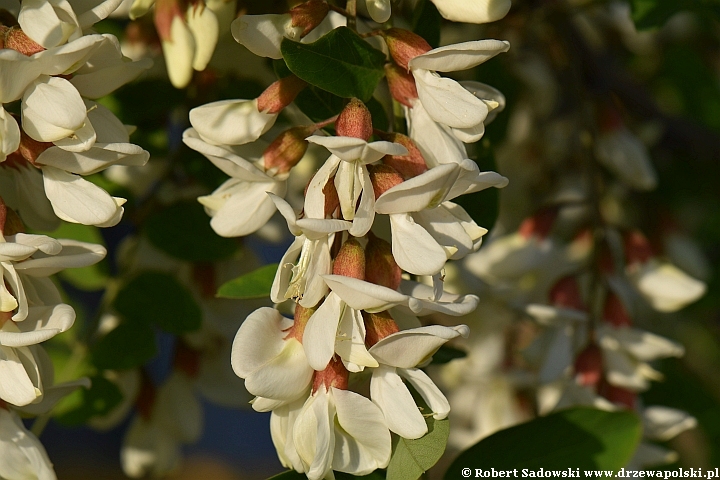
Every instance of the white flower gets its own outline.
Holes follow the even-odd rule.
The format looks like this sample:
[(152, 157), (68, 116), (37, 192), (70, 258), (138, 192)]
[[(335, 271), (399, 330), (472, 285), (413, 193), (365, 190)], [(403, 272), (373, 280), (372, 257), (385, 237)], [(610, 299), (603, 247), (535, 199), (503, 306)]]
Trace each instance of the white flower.
[(51, 463), (44, 448), (39, 440), (25, 428), (17, 413), (9, 411), (4, 408), (0, 408), (0, 477), (9, 480), (23, 480), (27, 479), (48, 480), (55, 480), (56, 476)]
[(236, 334), (232, 347), (231, 362), (234, 372), (240, 377), (245, 379), (245, 387), (251, 394), (266, 398), (290, 403), (308, 392), (312, 380), (313, 370), (308, 363), (301, 342), (303, 325), (293, 328), (295, 322), (284, 317), (275, 309), (265, 307), (255, 311), (247, 317)]
[(230, 237), (249, 235), (265, 225), (276, 210), (274, 202), (268, 197), (267, 192), (281, 196), (285, 196), (287, 175), (270, 176), (255, 165), (261, 160), (251, 162), (242, 157), (260, 158), (262, 145), (256, 144), (231, 147), (223, 147), (210, 144), (199, 138), (197, 130), (189, 129), (184, 132), (183, 142), (206, 157), (215, 165), (231, 177), (210, 195), (199, 197), (198, 201), (205, 206), (206, 212), (212, 217), (211, 224), (213, 230), (221, 236)]
[(443, 17), (449, 20), (457, 22), (476, 23), (478, 24), (492, 22), (503, 18), (508, 12), (511, 6), (511, 0), (475, 0), (471, 2), (463, 0), (432, 0), (436, 7)]
[(4, 161), (8, 155), (16, 151), (20, 144), (20, 130), (16, 120), (0, 105), (0, 162)]
[(320, 385), (307, 400), (297, 415), (293, 427), (293, 443), (308, 479), (318, 480), (327, 476), (333, 470), (361, 476), (388, 465), (390, 459), (391, 447), (390, 434), (380, 409), (368, 399), (356, 393), (324, 385)]
[(256, 98), (252, 100), (222, 100), (197, 107), (191, 110), (189, 116), (191, 124), (201, 139), (213, 145), (242, 145), (256, 140), (272, 127), (278, 115), (259, 111)]
[(620, 128), (599, 134), (595, 144), (595, 156), (598, 161), (619, 177), (621, 181), (638, 190), (653, 190), (657, 184), (657, 175), (652, 164), (646, 147), (640, 140), (625, 127)]
[(423, 398), (431, 410), (434, 419), (445, 419), (450, 411), (450, 406), (446, 398), (425, 373), (416, 367), (427, 362), (444, 343), (460, 335), (467, 337), (469, 330), (467, 326), (461, 325), (453, 328), (438, 326), (421, 327), (394, 333), (380, 340), (368, 350), (381, 366), (373, 370), (370, 388), (371, 398), (381, 409), (390, 430), (404, 438), (413, 439), (422, 437), (427, 431), (427, 425), (412, 396), (403, 382), (402, 378), (408, 381)]
[(352, 221), (352, 226), (348, 232), (352, 235), (358, 237), (365, 235), (371, 228), (374, 219), (375, 196), (367, 166), (379, 160), (386, 155), (408, 155), (407, 149), (400, 144), (383, 141), (369, 143), (363, 139), (352, 137), (333, 137), (311, 136), (306, 141), (326, 147), (332, 154), (316, 174), (308, 189), (306, 196), (306, 209), (317, 208), (324, 203), (321, 193), (327, 182), (334, 175), (334, 182), (344, 220)]
[(673, 312), (681, 309), (700, 298), (706, 291), (705, 283), (691, 277), (670, 263), (656, 258), (652, 258), (641, 264), (629, 265), (627, 269), (629, 278), (636, 288), (654, 309), (663, 312)]

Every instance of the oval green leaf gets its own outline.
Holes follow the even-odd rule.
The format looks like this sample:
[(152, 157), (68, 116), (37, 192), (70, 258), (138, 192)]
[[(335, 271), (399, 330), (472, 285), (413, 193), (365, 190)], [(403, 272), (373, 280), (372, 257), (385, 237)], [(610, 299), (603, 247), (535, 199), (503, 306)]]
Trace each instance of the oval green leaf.
[(114, 369), (121, 370), (139, 367), (156, 355), (157, 349), (155, 333), (150, 325), (139, 323), (123, 323), (103, 337), (92, 349), (92, 359), (95, 366), (101, 369)]
[(448, 419), (436, 420), (429, 416), (426, 420), (428, 427), (428, 433), (419, 439), (411, 440), (400, 437), (395, 437), (393, 443), (393, 453), (387, 469), (386, 480), (415, 480), (419, 478), (438, 461), (444, 452), (449, 434), (449, 423)]
[(462, 468), (508, 470), (516, 469), (543, 470), (592, 469), (614, 472), (625, 466), (632, 456), (641, 438), (642, 426), (640, 419), (632, 412), (609, 412), (586, 407), (577, 407), (552, 414), (498, 432), (482, 440), (462, 453), (452, 464), (445, 474), (445, 480), (462, 479)]
[(259, 268), (251, 272), (224, 283), (219, 289), (216, 296), (221, 298), (240, 299), (251, 299), (269, 297), (274, 277), (279, 264), (270, 264)]
[(310, 84), (344, 98), (356, 97), (364, 101), (370, 99), (379, 81), (384, 75), (385, 55), (372, 47), (356, 33), (346, 27), (338, 27), (311, 44), (306, 44), (292, 41), (286, 38), (281, 42), (281, 53), (290, 71)]

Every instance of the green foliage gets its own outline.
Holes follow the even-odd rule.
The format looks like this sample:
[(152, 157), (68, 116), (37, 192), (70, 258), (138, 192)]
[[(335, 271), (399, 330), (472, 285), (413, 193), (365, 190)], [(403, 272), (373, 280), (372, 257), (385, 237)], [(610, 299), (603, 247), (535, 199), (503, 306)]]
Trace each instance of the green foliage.
[(91, 378), (91, 387), (88, 389), (78, 389), (65, 399), (67, 409), (54, 418), (63, 425), (74, 426), (85, 424), (88, 420), (94, 416), (101, 416), (108, 413), (122, 401), (123, 396), (117, 385), (109, 380), (102, 376), (97, 375)]
[(175, 334), (180, 334), (195, 330), (200, 327), (202, 316), (200, 308), (192, 297), (190, 292), (171, 275), (158, 272), (143, 272), (122, 288), (114, 300), (113, 307), (132, 325), (139, 324), (148, 326), (154, 323), (167, 332)]
[(346, 27), (341, 27), (331, 31), (313, 43), (304, 44), (284, 38), (281, 44), (281, 52), (288, 67), (295, 75), (311, 84), (338, 96), (346, 98), (356, 97), (364, 101), (370, 99), (378, 83), (384, 74), (385, 55), (372, 47), (354, 32)]
[(610, 470), (617, 471), (629, 461), (642, 436), (642, 425), (640, 419), (632, 412), (610, 412), (584, 407), (577, 407), (552, 414), (496, 433), (482, 440), (459, 455), (447, 471), (444, 478), (450, 480), (461, 478), (461, 468), (494, 468), (504, 470), (518, 468), (538, 469), (542, 467), (546, 470), (572, 468)]
[(173, 205), (150, 216), (145, 223), (144, 233), (155, 247), (178, 259), (194, 262), (212, 262), (226, 259), (234, 255), (239, 246), (236, 240), (218, 236), (212, 229), (209, 223), (209, 219), (201, 205), (196, 202), (181, 202)]
[(463, 358), (467, 356), (467, 352), (447, 345), (442, 345), (438, 350), (433, 356), (431, 364), (443, 364), (448, 363), (454, 359)]
[[(108, 280), (108, 272), (107, 265), (104, 260), (96, 264), (87, 267), (66, 269), (58, 273), (60, 277), (75, 287), (82, 290), (99, 290), (105, 288)], [(105, 244), (98, 228), (93, 226), (63, 222), (60, 227), (51, 234), (52, 237), (60, 239), (65, 238), (101, 245)]]
[(720, 3), (716, 0), (631, 0), (632, 13), (632, 17), (638, 30), (642, 30), (661, 27), (667, 20), (678, 12), (690, 10), (705, 15), (709, 14), (716, 17), (720, 15)]
[(442, 17), (432, 1), (428, 0), (419, 0), (416, 5), (413, 12), (412, 27), (413, 32), (421, 36), (434, 48), (440, 47), (440, 34)]
[(157, 349), (154, 330), (149, 324), (141, 323), (123, 323), (111, 331), (98, 342), (91, 351), (93, 363), (100, 369), (129, 369), (139, 367), (156, 355)]
[(274, 277), (279, 264), (269, 264), (227, 282), (222, 285), (219, 289), (216, 296), (221, 298), (242, 299), (250, 299), (268, 297), (270, 293)]
[(393, 441), (393, 453), (387, 469), (387, 480), (415, 480), (434, 465), (440, 458), (444, 452), (449, 434), (449, 423), (448, 419), (436, 420), (431, 417), (427, 417), (428, 433), (419, 439), (411, 440), (396, 436)]

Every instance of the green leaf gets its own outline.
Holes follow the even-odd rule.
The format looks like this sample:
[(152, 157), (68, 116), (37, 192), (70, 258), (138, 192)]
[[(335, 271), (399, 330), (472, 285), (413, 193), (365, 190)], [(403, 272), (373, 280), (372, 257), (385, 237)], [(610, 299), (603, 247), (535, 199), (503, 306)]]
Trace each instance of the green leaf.
[(181, 202), (173, 205), (156, 213), (148, 218), (145, 227), (144, 232), (153, 245), (159, 249), (178, 259), (195, 262), (211, 262), (223, 260), (232, 256), (237, 250), (239, 245), (236, 240), (219, 236), (210, 228), (209, 218), (200, 204), (196, 202)]
[(442, 17), (437, 8), (431, 0), (419, 0), (414, 9), (412, 22), (413, 32), (422, 37), (434, 48), (440, 47), (440, 33)]
[[(63, 280), (82, 290), (99, 290), (105, 288), (109, 277), (106, 263), (103, 261), (87, 267), (65, 269), (58, 274)], [(51, 236), (55, 238), (65, 238), (102, 245), (106, 244), (105, 243), (98, 228), (93, 226), (63, 222), (59, 228), (52, 232)]]
[(474, 468), (505, 470), (518, 468), (556, 470), (571, 468), (607, 470), (617, 471), (630, 460), (641, 438), (642, 426), (640, 419), (632, 412), (610, 412), (584, 407), (577, 407), (552, 414), (496, 433), (484, 439), (461, 454), (452, 464), (445, 474), (445, 480), (463, 479), (461, 472), (463, 468)]
[(393, 453), (387, 469), (387, 480), (415, 480), (434, 465), (444, 453), (449, 433), (449, 423), (448, 419), (436, 420), (431, 417), (427, 417), (428, 433), (419, 439), (411, 440), (395, 436), (393, 443)]
[(281, 44), (281, 51), (288, 68), (297, 76), (312, 85), (344, 98), (356, 97), (364, 101), (370, 99), (380, 79), (384, 76), (385, 55), (372, 47), (354, 32), (346, 27), (338, 27), (311, 44), (304, 44), (284, 38)]
[(380, 102), (373, 97), (366, 102), (365, 103), (367, 107), (371, 114), (373, 127), (380, 130), (387, 131), (389, 130), (389, 121), (387, 113)]
[(443, 364), (448, 363), (454, 359), (463, 358), (467, 356), (467, 352), (447, 345), (442, 345), (438, 350), (433, 356), (431, 364)]
[(116, 297), (113, 303), (114, 308), (126, 319), (135, 324), (150, 325), (154, 323), (167, 332), (175, 334), (180, 334), (199, 329), (202, 319), (202, 312), (190, 292), (171, 275), (158, 272), (143, 272), (122, 288)]
[(294, 101), (298, 108), (315, 122), (320, 122), (339, 114), (347, 103), (346, 99), (332, 94), (314, 86), (309, 86), (301, 91), (297, 96)]
[(62, 424), (70, 426), (75, 426), (85, 424), (92, 416), (101, 416), (108, 413), (122, 401), (123, 396), (118, 386), (114, 383), (102, 376), (96, 375), (91, 378), (91, 389), (78, 389), (62, 401), (66, 408), (60, 415), (55, 416), (55, 419)]
[(155, 333), (149, 324), (137, 323), (123, 323), (111, 331), (96, 344), (92, 350), (93, 363), (100, 369), (127, 369), (139, 367), (156, 355), (157, 349), (155, 338)]
[(251, 272), (224, 283), (219, 289), (216, 296), (221, 298), (242, 299), (246, 299), (261, 298), (269, 296), (274, 278), (279, 264), (270, 264), (259, 268)]

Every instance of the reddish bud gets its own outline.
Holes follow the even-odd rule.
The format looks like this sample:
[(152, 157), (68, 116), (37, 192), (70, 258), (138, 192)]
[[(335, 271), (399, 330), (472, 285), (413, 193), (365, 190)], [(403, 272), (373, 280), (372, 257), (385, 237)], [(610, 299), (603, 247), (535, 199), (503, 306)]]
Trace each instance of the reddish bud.
[(46, 49), (27, 36), (20, 27), (11, 27), (0, 30), (0, 40), (3, 44), (0, 48), (11, 49), (16, 51), (26, 56), (30, 56), (45, 50)]
[(539, 210), (540, 211), (531, 217), (526, 218), (521, 224), (518, 231), (520, 235), (527, 239), (534, 236), (541, 240), (547, 238), (553, 226), (559, 211), (557, 207), (550, 207)]
[(367, 348), (370, 348), (382, 339), (394, 333), (398, 333), (399, 329), (396, 323), (388, 311), (386, 311), (375, 313), (368, 313), (364, 311), (362, 313), (366, 330), (365, 341)]
[(550, 303), (555, 306), (575, 309), (584, 311), (585, 307), (581, 297), (577, 280), (575, 276), (568, 276), (559, 280), (552, 288), (549, 294)]
[(6, 236), (10, 236), (19, 233), (25, 233), (26, 229), (24, 224), (17, 213), (13, 209), (7, 208), (7, 212), (4, 227), (1, 233)]
[(418, 94), (414, 76), (394, 63), (389, 63), (385, 65), (385, 71), (390, 93), (395, 100), (412, 109), (414, 100), (418, 98)]
[(155, 4), (154, 21), (158, 35), (162, 41), (172, 42), (171, 30), (173, 21), (175, 17), (180, 17), (184, 22), (188, 5), (187, 0), (156, 0)]
[(331, 177), (323, 188), (323, 192), (325, 200), (324, 212), (326, 217), (331, 216), (340, 205), (338, 193), (334, 183), (335, 177)]
[(383, 140), (403, 145), (409, 151), (408, 155), (387, 155), (382, 159), (383, 163), (392, 167), (402, 175), (404, 179), (412, 178), (421, 174), (428, 170), (427, 164), (422, 154), (413, 140), (409, 137), (405, 135), (397, 133), (381, 133), (379, 135)]
[(632, 322), (620, 298), (614, 292), (609, 292), (604, 304), (603, 313), (603, 319), (615, 327), (622, 327), (631, 326)]
[(377, 237), (371, 233), (368, 242), (365, 253), (366, 258), (365, 275), (365, 280), (371, 283), (383, 286), (397, 291), (401, 282), (402, 271), (395, 261), (390, 243)]
[(181, 371), (190, 378), (197, 378), (200, 371), (200, 355), (199, 351), (192, 348), (183, 341), (181, 340), (176, 343), (174, 360), (173, 365), (177, 370)]
[(612, 385), (605, 380), (600, 387), (599, 394), (614, 403), (623, 405), (630, 409), (634, 409), (637, 398), (637, 394), (636, 393), (624, 388)]
[(308, 143), (305, 139), (313, 133), (315, 126), (301, 126), (291, 128), (279, 134), (266, 149), (263, 154), (264, 169), (269, 170), (273, 170), (278, 174), (287, 173), (302, 159), (306, 152), (308, 147)]
[(317, 371), (314, 373), (313, 380), (312, 393), (314, 393), (318, 390), (320, 386), (324, 385), (328, 391), (332, 387), (344, 390), (347, 390), (348, 384), (349, 373), (340, 359), (333, 357), (327, 366), (323, 371)]
[(311, 316), (315, 313), (316, 309), (315, 307), (307, 308), (303, 307), (298, 303), (296, 303), (294, 314), (294, 324), (289, 328), (285, 339), (293, 338), (302, 343), (305, 328)]
[(301, 37), (305, 36), (325, 19), (329, 11), (329, 5), (323, 0), (311, 0), (293, 7), (290, 11), (291, 21), (292, 27), (302, 27)]
[(398, 28), (393, 28), (380, 32), (386, 41), (390, 54), (398, 65), (409, 72), (409, 61), (419, 55), (426, 53), (433, 48), (420, 36), (407, 30)]
[(365, 251), (356, 238), (351, 237), (343, 244), (334, 260), (333, 269), (333, 274), (345, 276), (361, 280), (365, 280)]
[(374, 193), (376, 199), (386, 191), (404, 181), (402, 176), (391, 166), (384, 164), (379, 164), (375, 165), (368, 165), (368, 170)]
[(597, 387), (602, 378), (603, 368), (603, 356), (602, 351), (597, 344), (591, 343), (577, 356), (574, 363), (575, 377), (577, 383), (584, 386), (593, 387)]
[(55, 145), (50, 142), (40, 142), (31, 138), (21, 129), (21, 138), (19, 147), (17, 151), (23, 159), (32, 164), (35, 165), (37, 159), (42, 152)]
[(307, 83), (294, 75), (290, 75), (279, 80), (270, 85), (257, 99), (258, 111), (271, 114), (277, 114), (294, 101), (295, 97), (307, 86)]
[(338, 117), (335, 123), (336, 135), (341, 136), (358, 138), (368, 141), (373, 132), (372, 121), (371, 114), (363, 102), (354, 97), (341, 112)]
[(651, 258), (655, 256), (653, 249), (648, 240), (639, 230), (633, 230), (626, 234), (624, 238), (624, 242), (626, 263), (629, 265), (636, 263), (645, 263)]

